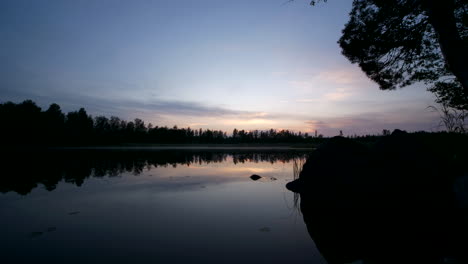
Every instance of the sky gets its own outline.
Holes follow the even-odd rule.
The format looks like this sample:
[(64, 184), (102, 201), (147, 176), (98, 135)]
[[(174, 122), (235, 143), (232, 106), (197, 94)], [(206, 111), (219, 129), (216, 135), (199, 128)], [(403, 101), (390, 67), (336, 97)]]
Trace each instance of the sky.
[(284, 129), (334, 136), (342, 130), (345, 135), (378, 134), (384, 129), (402, 129), (410, 131), (438, 131), (439, 115), (426, 107), (435, 105), (433, 95), (421, 84), (392, 91), (383, 91), (343, 56), (337, 42), (348, 19), (352, 1), (336, 0), (311, 6), (307, 0), (288, 1), (284, 0), (122, 0), (1, 0), (0, 7), (0, 102), (33, 100), (45, 110), (52, 103), (58, 103), (64, 112), (74, 111), (83, 106), (91, 115), (117, 116), (127, 120), (139, 118), (152, 125), (218, 129), (231, 132), (233, 128), (249, 130)]

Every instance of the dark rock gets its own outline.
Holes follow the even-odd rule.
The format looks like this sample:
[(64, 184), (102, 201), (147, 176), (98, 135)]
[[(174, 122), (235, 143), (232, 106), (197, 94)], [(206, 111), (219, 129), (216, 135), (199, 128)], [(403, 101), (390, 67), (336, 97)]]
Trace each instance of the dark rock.
[(460, 167), (464, 166), (460, 159), (455, 160), (448, 148), (429, 135), (423, 134), (410, 134), (403, 131), (394, 131), (392, 135), (383, 137), (373, 145), (369, 146), (350, 139), (339, 137), (332, 138), (311, 154), (304, 165), (298, 179), (287, 184), (286, 188), (300, 194), (300, 207), (309, 233), (320, 251), (329, 263), (346, 263), (361, 259), (373, 263), (399, 263), (403, 262), (424, 263), (436, 263), (443, 258), (454, 258), (462, 262), (468, 259), (465, 248), (468, 248), (468, 228), (466, 220), (467, 212), (458, 210), (464, 205), (456, 205), (455, 201), (463, 201), (463, 188), (454, 190), (453, 185), (462, 178), (458, 176)]
[(301, 189), (305, 186), (304, 185), (300, 179), (296, 179), (296, 180), (289, 182), (286, 184), (286, 188), (290, 191), (297, 193), (301, 193), (303, 190)]
[(256, 181), (262, 178), (261, 176), (254, 174), (250, 176), (251, 179), (255, 181)]
[(43, 232), (31, 232), (28, 236), (31, 238), (35, 238), (40, 236), (43, 235)]

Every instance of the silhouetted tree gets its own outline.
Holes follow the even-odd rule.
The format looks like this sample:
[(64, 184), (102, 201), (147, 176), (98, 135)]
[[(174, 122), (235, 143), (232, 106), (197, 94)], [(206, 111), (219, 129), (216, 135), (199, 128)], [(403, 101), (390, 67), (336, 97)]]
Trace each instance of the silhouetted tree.
[(350, 20), (346, 25), (339, 43), (345, 56), (353, 63), (357, 63), (370, 79), (378, 83), (381, 89), (393, 89), (407, 86), (420, 81), (430, 84), (429, 90), (437, 94), (439, 98), (453, 107), (468, 109), (468, 21), (467, 16), (468, 4), (467, 0), (404, 0), (396, 1), (374, 0), (355, 0), (350, 15)]
[(65, 125), (68, 139), (69, 143), (74, 144), (84, 144), (88, 142), (91, 142), (92, 138), (93, 130), (93, 120), (91, 116), (88, 116), (84, 108), (80, 108), (79, 111), (71, 112), (68, 113)]
[(63, 114), (59, 105), (54, 103), (50, 105), (48, 109), (43, 113), (44, 118), (43, 122), (44, 130), (44, 137), (47, 143), (55, 145), (62, 143), (64, 139), (65, 119), (65, 115)]
[[(423, 82), (429, 85), (428, 90), (436, 94), (438, 103), (443, 103), (451, 107), (468, 110), (468, 0), (400, 0), (396, 1), (376, 0), (354, 0), (350, 18), (339, 41), (344, 55), (353, 63), (357, 63), (370, 79), (378, 83), (381, 89), (393, 89), (410, 85), (416, 82)], [(321, 0), (310, 1), (310, 5), (314, 5)]]
[(134, 141), (135, 123), (132, 121), (128, 122), (127, 121), (125, 128), (124, 133), (124, 137), (128, 143)]
[(138, 118), (137, 118), (135, 119), (134, 120), (135, 127), (134, 130), (134, 136), (137, 140), (138, 141), (144, 141), (146, 136), (147, 129), (144, 123), (144, 121)]
[(95, 139), (97, 142), (106, 143), (111, 141), (110, 134), (111, 136), (111, 127), (110, 122), (108, 118), (104, 116), (96, 116), (94, 120), (94, 133)]
[(11, 102), (4, 103), (0, 107), (1, 141), (2, 139), (4, 145), (26, 145), (41, 142), (43, 131), (42, 133), (43, 126), (41, 120), (41, 108), (36, 105), (32, 100), (26, 100), (19, 104), (15, 104)]

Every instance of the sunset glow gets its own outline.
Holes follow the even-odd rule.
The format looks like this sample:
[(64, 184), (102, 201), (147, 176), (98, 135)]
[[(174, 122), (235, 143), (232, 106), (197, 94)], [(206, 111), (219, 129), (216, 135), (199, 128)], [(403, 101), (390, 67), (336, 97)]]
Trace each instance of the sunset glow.
[(119, 116), (130, 121), (137, 117), (152, 125), (220, 129), (230, 132), (235, 128), (248, 130), (287, 129), (311, 133), (316, 130), (325, 135), (336, 135), (341, 129), (346, 134), (379, 133), (384, 129), (437, 130), (438, 116), (426, 109), (435, 100), (422, 84), (396, 91), (382, 91), (361, 72), (358, 66), (350, 64), (342, 55), (337, 43), (351, 8), (351, 1), (336, 1), (313, 7), (304, 1), (295, 1), (285, 5), (283, 0), (240, 1), (185, 0), (181, 1), (39, 1), (2, 1), (0, 15), (4, 22), (0, 24), (1, 42), (0, 90), (2, 102), (32, 99), (44, 108), (53, 103), (59, 103), (66, 112), (85, 107), (91, 115)]

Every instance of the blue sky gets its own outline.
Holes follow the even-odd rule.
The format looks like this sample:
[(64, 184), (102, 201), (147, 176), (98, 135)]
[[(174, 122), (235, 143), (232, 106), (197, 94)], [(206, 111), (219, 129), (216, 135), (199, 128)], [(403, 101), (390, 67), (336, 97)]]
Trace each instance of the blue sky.
[(330, 1), (311, 7), (306, 0), (297, 0), (287, 4), (285, 0), (138, 0), (132, 1), (114, 0), (88, 1), (46, 0), (42, 1), (2, 0), (0, 6), (0, 101), (32, 99), (44, 108), (54, 102), (62, 106), (64, 112), (84, 107), (93, 115), (116, 115), (128, 120), (138, 117), (157, 125), (230, 130), (234, 128), (250, 130), (274, 128), (310, 132), (316, 129), (322, 134), (330, 136), (338, 134), (340, 129), (346, 134), (380, 133), (382, 129), (437, 130), (438, 116), (426, 109), (428, 105), (434, 105), (434, 98), (421, 84), (395, 91), (381, 91), (354, 65), (349, 63), (336, 43), (347, 20), (352, 1)]

